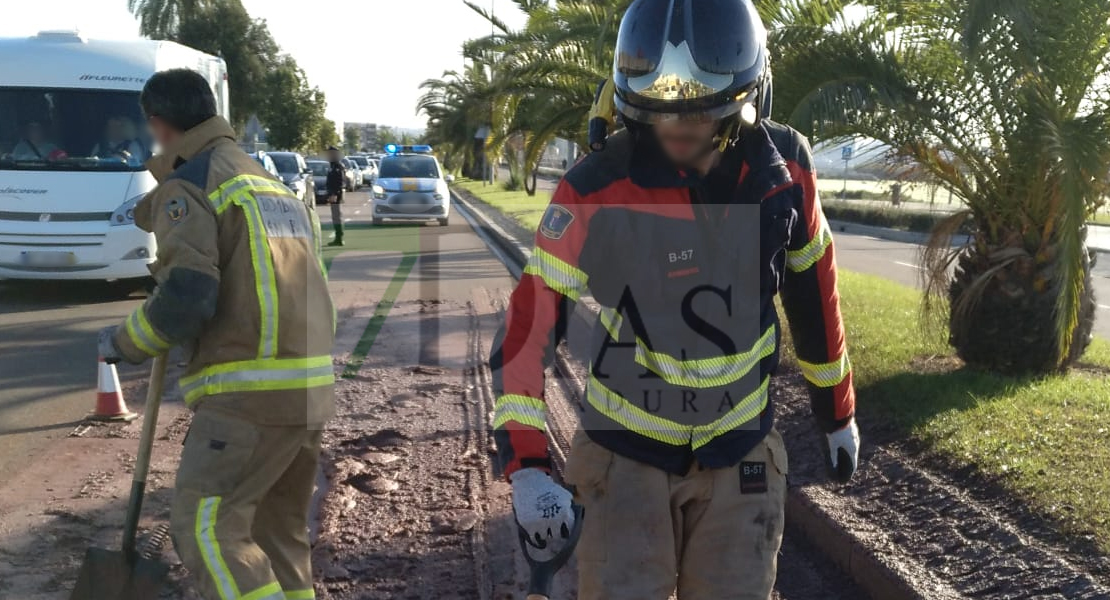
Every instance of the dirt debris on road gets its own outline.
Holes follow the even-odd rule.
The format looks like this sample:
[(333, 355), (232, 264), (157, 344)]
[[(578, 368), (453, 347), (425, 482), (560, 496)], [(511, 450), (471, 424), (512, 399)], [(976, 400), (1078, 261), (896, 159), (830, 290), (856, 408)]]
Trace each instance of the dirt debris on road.
[[(395, 305), (370, 358), (356, 377), (339, 381), (337, 388), (339, 415), (325, 434), (325, 470), (328, 488), (319, 516), (319, 532), (314, 557), (320, 598), (340, 600), (505, 599), (523, 597), (524, 572), (515, 559), (514, 526), (510, 517), (510, 486), (492, 477), (488, 419), (492, 404), (476, 378), (489, 346), (483, 347), (482, 317), (469, 302), (400, 302)], [(438, 340), (428, 340), (419, 335), (422, 319), (440, 319)], [(436, 344), (440, 365), (415, 364), (410, 360), (428, 352), (421, 344)]]

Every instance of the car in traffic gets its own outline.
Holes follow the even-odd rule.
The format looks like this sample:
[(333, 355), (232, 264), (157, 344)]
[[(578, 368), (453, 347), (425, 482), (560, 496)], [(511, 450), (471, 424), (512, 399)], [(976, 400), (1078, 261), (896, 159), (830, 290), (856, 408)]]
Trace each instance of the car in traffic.
[(360, 181), (362, 185), (371, 185), (376, 175), (376, 166), (371, 161), (368, 156), (362, 155), (355, 155), (346, 157), (358, 166), (361, 178)]
[(362, 174), (358, 167), (354, 162), (347, 158), (341, 158), (340, 161), (345, 170), (346, 191), (354, 191), (360, 187)]
[(448, 184), (454, 177), (443, 172), (429, 145), (387, 145), (387, 154), (381, 160), (378, 176), (372, 188), (372, 224), (379, 225), (386, 220), (423, 221), (435, 221), (444, 226), (449, 224), (451, 204)]
[(327, 160), (312, 159), (305, 161), (311, 173), (315, 191), (315, 204), (325, 204), (328, 198), (327, 185), (327, 175), (330, 169), (330, 164)]
[(256, 151), (250, 155), (261, 166), (277, 180), (283, 180), (273, 160), (266, 151)]
[(311, 205), (315, 197), (313, 179), (303, 156), (296, 152), (284, 151), (280, 152), (271, 152), (267, 153), (274, 163), (282, 181), (297, 197), (307, 205)]

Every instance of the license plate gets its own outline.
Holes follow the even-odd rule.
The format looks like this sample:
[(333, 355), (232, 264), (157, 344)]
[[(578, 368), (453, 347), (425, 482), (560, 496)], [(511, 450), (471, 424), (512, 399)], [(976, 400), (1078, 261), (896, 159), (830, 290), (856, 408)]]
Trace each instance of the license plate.
[(77, 258), (75, 254), (71, 252), (31, 251), (26, 251), (22, 253), (22, 259), (23, 265), (29, 267), (46, 268), (72, 266), (77, 263)]

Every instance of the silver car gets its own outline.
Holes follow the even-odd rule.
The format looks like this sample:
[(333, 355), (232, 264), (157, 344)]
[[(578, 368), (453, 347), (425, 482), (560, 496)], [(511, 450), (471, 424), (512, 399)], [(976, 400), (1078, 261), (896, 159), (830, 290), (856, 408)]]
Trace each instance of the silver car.
[(376, 167), (367, 155), (355, 155), (346, 157), (357, 165), (360, 171), (361, 177), (360, 181), (362, 185), (371, 185), (376, 175)]
[(397, 151), (382, 158), (378, 176), (373, 186), (372, 217), (373, 224), (381, 224), (385, 219), (415, 221), (436, 221), (441, 225), (448, 225), (450, 216), (450, 195), (447, 183), (453, 180), (453, 176), (444, 174), (436, 158), (430, 155), (430, 146), (402, 146)]

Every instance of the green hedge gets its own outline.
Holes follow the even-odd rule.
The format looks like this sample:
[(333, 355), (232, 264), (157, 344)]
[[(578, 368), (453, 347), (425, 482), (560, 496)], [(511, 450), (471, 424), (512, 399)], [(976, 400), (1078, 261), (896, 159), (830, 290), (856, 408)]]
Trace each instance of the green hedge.
[[(866, 225), (890, 228), (913, 232), (928, 233), (932, 231), (937, 224), (949, 215), (945, 213), (933, 213), (916, 211), (855, 206), (840, 202), (833, 201), (825, 203), (823, 207), (826, 217), (831, 220), (837, 220)], [(960, 233), (968, 233), (967, 225), (960, 229)]]

